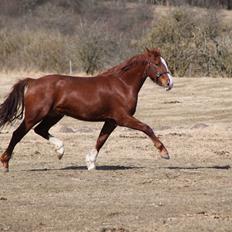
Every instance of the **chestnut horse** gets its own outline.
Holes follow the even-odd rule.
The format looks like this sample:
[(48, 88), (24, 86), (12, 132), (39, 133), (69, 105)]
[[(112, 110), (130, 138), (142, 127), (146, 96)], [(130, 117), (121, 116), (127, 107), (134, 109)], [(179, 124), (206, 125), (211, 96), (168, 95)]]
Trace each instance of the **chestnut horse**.
[(14, 85), (12, 90), (0, 106), (0, 128), (12, 122), (16, 119), (23, 119), (20, 125), (13, 133), (8, 146), (0, 158), (5, 172), (9, 171), (9, 164), (14, 148), (27, 133), (31, 129), (35, 126), (34, 131), (39, 135), (48, 140), (55, 145), (58, 153), (58, 158), (61, 159), (64, 153), (64, 147), (63, 142), (49, 133), (49, 129), (62, 119), (66, 115), (80, 120), (91, 121), (103, 121), (104, 123), (94, 149), (86, 155), (86, 161), (88, 170), (94, 169), (97, 155), (111, 133), (117, 126), (121, 126), (130, 128), (144, 132), (153, 141), (154, 145), (159, 151), (162, 158), (169, 159), (169, 155), (167, 150), (160, 140), (156, 137), (152, 129), (147, 125), (132, 116), (135, 114), (138, 97), (138, 94), (145, 80), (148, 77), (157, 84), (164, 87), (169, 91), (173, 86), (173, 81), (166, 62), (161, 56), (159, 49), (146, 50), (143, 54), (139, 54), (116, 66), (94, 77), (79, 77), (60, 75), (50, 75), (35, 79), (27, 78), (19, 81)]

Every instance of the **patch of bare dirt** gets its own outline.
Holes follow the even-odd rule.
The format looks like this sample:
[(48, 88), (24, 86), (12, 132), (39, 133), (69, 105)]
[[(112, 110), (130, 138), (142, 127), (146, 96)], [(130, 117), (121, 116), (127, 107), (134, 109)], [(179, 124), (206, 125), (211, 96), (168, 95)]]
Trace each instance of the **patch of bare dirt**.
[[(52, 129), (51, 133), (64, 141), (65, 147), (65, 154), (62, 160), (58, 160), (53, 147), (45, 140), (37, 136), (33, 131), (29, 132), (16, 148), (11, 163), (11, 169), (9, 173), (0, 173), (0, 231), (22, 232), (31, 231), (102, 231), (106, 232), (149, 231), (184, 231), (231, 231), (232, 225), (232, 174), (231, 170), (232, 162), (232, 126), (231, 122), (232, 110), (231, 79), (200, 79), (183, 78), (175, 80), (175, 86), (172, 91), (166, 92), (148, 80), (141, 90), (136, 117), (150, 125), (160, 137), (170, 153), (171, 160), (162, 160), (149, 139), (142, 133), (122, 128), (117, 128), (100, 152), (97, 164), (97, 170), (88, 172), (85, 165), (85, 154), (93, 148), (103, 123), (81, 122), (67, 117)], [(17, 124), (12, 127), (5, 128), (0, 134), (0, 154), (4, 151)], [(0, 76), (0, 94), (1, 102), (15, 80), (6, 76)]]

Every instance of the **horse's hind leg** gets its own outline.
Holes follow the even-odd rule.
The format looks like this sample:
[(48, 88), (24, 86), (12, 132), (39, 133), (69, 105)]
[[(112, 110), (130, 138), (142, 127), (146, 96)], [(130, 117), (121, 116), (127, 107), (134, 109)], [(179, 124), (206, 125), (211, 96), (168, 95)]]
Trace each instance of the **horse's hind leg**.
[(50, 128), (56, 124), (56, 123), (62, 119), (63, 115), (57, 115), (55, 116), (48, 116), (43, 119), (39, 124), (39, 125), (36, 126), (34, 130), (35, 132), (36, 133), (46, 139), (56, 147), (56, 151), (58, 152), (58, 157), (60, 160), (63, 156), (64, 152), (64, 146), (62, 141), (57, 138), (53, 136), (48, 132)]
[(33, 126), (33, 124), (29, 124), (24, 121), (26, 120), (23, 120), (23, 121), (20, 125), (13, 133), (9, 144), (7, 148), (3, 154), (1, 155), (0, 160), (2, 163), (4, 168), (4, 172), (8, 172), (9, 170), (9, 160), (11, 159), (12, 153), (16, 145), (27, 133)]
[(97, 157), (98, 154), (101, 148), (104, 144), (112, 132), (116, 127), (117, 126), (115, 122), (113, 121), (106, 121), (104, 124), (99, 136), (96, 144), (95, 149), (91, 150), (90, 153), (87, 154), (86, 158), (86, 162), (88, 170), (96, 169), (95, 168), (95, 164)]

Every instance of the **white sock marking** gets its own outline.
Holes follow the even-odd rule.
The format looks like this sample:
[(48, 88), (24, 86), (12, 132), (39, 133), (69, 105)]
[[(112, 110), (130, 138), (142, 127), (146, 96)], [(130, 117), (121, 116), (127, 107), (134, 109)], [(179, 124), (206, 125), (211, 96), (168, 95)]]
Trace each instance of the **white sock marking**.
[(62, 141), (59, 139), (51, 135), (49, 137), (49, 142), (55, 145), (56, 149), (56, 150), (58, 153), (58, 157), (60, 160), (63, 156), (64, 152), (64, 146), (63, 141)]
[(95, 149), (94, 149), (90, 151), (91, 152), (87, 154), (86, 157), (86, 162), (88, 170), (91, 170), (96, 168), (96, 167), (95, 165), (98, 153), (99, 152)]

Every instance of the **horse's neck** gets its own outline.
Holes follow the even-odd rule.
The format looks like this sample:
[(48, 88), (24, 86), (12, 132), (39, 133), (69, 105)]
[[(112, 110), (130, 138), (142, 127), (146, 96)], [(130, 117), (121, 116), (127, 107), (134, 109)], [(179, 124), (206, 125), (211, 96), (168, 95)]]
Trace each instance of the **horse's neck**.
[(133, 68), (132, 68), (124, 73), (119, 77), (128, 87), (129, 88), (135, 93), (138, 93), (143, 85), (146, 79), (146, 75), (144, 74), (145, 70), (145, 66), (144, 64), (140, 64)]

